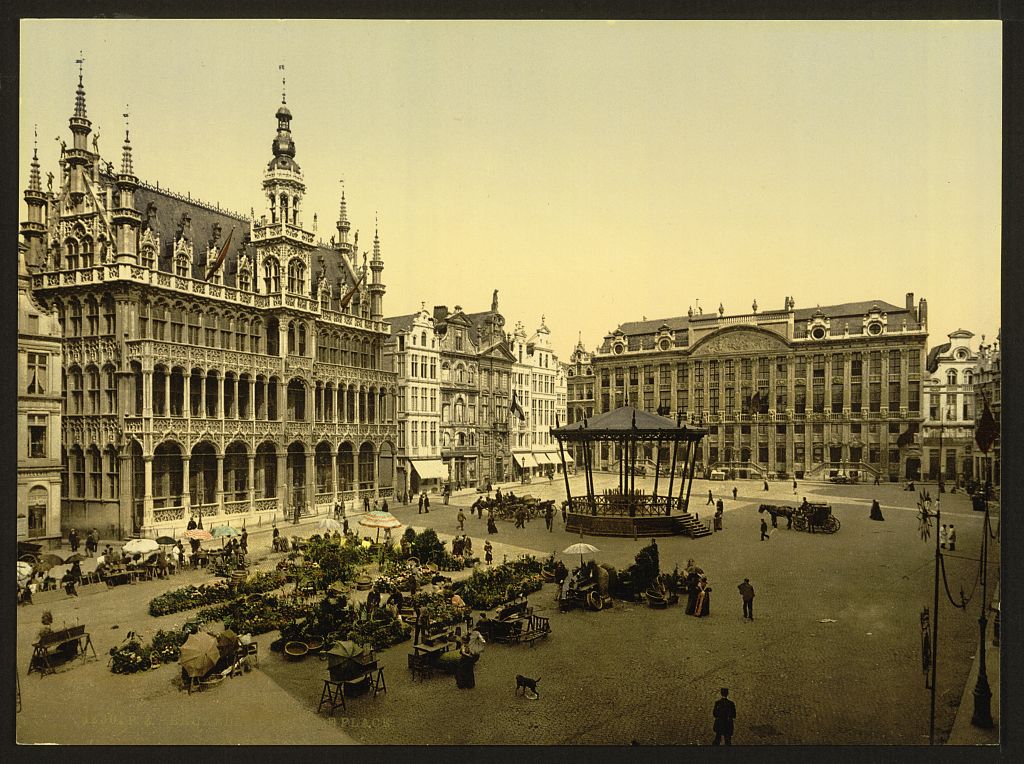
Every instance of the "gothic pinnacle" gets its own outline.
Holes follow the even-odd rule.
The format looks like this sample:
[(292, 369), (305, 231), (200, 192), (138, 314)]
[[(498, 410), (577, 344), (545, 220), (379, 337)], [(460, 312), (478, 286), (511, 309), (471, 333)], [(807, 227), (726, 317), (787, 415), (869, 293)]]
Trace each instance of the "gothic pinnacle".
[(41, 192), (40, 171), (40, 166), (38, 161), (37, 148), (37, 126), (34, 126), (33, 156), (31, 165), (29, 189), (33, 191), (37, 191)]

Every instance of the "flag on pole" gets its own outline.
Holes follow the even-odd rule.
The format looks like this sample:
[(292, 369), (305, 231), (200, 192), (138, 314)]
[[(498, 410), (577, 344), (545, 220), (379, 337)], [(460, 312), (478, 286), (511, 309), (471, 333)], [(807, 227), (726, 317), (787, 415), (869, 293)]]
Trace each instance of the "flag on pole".
[(982, 390), (983, 402), (983, 411), (975, 429), (975, 441), (982, 452), (987, 454), (990, 449), (999, 435), (999, 427), (991, 410), (984, 390)]
[(235, 228), (233, 227), (213, 264), (209, 268), (205, 278), (206, 281), (209, 281), (211, 277), (215, 274), (222, 264), (227, 254)]
[(365, 278), (365, 271), (349, 291), (343, 296), (340, 302), (340, 308), (345, 308), (358, 289), (359, 285)]
[(525, 413), (522, 407), (518, 401), (516, 391), (513, 391), (512, 401), (510, 409), (513, 414), (517, 415), (520, 420), (524, 422), (526, 421)]

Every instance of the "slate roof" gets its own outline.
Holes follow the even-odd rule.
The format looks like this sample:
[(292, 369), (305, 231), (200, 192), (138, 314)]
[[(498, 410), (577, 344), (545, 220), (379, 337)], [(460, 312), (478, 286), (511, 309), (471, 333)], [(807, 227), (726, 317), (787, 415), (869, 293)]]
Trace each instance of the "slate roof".
[[(920, 326), (913, 313), (905, 308), (880, 300), (869, 300), (797, 309), (793, 311), (795, 328), (803, 328), (819, 310), (831, 320), (833, 333), (842, 334), (843, 326), (837, 319), (859, 319), (875, 308), (890, 315), (890, 321), (901, 315), (908, 315), (908, 323), (913, 329)], [(676, 345), (685, 344), (685, 337), (678, 336), (687, 332), (691, 321), (698, 326), (706, 326), (714, 322), (717, 317), (716, 313), (694, 315), (692, 319), (687, 315), (621, 323), (616, 331), (620, 332), (630, 339), (630, 351), (649, 345), (653, 348), (653, 339), (645, 345), (643, 337), (652, 337), (664, 327), (677, 333)], [(859, 330), (860, 324), (856, 323), (850, 326), (851, 331)], [(601, 346), (606, 348), (609, 344), (607, 338)]]
[[(192, 278), (204, 280), (208, 266), (207, 255), (210, 241), (214, 239), (214, 225), (219, 224), (221, 229), (217, 245), (222, 247), (233, 228), (234, 232), (222, 269), (223, 283), (236, 288), (239, 257), (242, 253), (253, 254), (253, 246), (248, 240), (250, 225), (248, 218), (226, 210), (215, 210), (203, 203), (190, 201), (168, 191), (140, 185), (135, 194), (135, 207), (143, 217), (143, 227), (150, 223), (160, 236), (161, 248), (158, 259), (158, 269), (172, 273), (174, 244), (178, 237), (183, 214), (187, 213), (190, 219), (193, 250)], [(311, 253), (311, 277), (308, 282), (308, 296), (316, 296), (321, 276), (325, 274), (332, 293), (332, 308), (338, 311), (340, 300), (358, 278), (341, 253), (330, 248), (316, 245)], [(147, 221), (147, 212), (151, 203), (155, 205), (156, 215)], [(345, 276), (339, 290), (338, 278)]]

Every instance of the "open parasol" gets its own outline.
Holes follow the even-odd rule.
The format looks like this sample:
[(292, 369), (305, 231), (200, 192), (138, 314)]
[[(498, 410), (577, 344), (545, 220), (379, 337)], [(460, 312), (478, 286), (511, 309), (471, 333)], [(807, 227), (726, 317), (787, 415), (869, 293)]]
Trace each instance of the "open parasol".
[(80, 553), (76, 552), (65, 559), (64, 562), (66, 564), (70, 564), (74, 562), (81, 562), (85, 560), (85, 556)]
[(364, 647), (350, 640), (344, 640), (336, 644), (327, 654), (348, 659), (355, 659), (361, 657), (364, 653)]
[(576, 543), (563, 550), (563, 554), (580, 554), (581, 558), (581, 567), (583, 564), (583, 555), (593, 553), (600, 551), (599, 549), (589, 544), (583, 543)]
[(209, 532), (201, 528), (195, 528), (197, 529), (186, 530), (183, 535), (185, 538), (198, 540), (202, 541), (206, 540), (210, 540), (214, 537)]
[(23, 586), (27, 583), (31, 576), (33, 571), (33, 567), (32, 564), (24, 561), (18, 561), (17, 566), (17, 581), (19, 586)]
[(212, 531), (212, 537), (214, 538), (236, 536), (241, 535), (241, 532), (230, 526), (224, 525), (215, 527)]
[(220, 658), (217, 638), (206, 632), (199, 633), (190, 635), (180, 649), (180, 655), (179, 662), (181, 666), (190, 677), (205, 676), (216, 664)]
[(156, 539), (156, 543), (162, 546), (172, 546), (176, 544), (176, 540), (174, 538), (167, 536), (161, 536)]
[(126, 543), (123, 547), (124, 552), (131, 555), (138, 554), (144, 555), (159, 551), (160, 545), (153, 539), (140, 538), (138, 539), (133, 539)]
[(359, 525), (370, 528), (377, 528), (377, 539), (379, 540), (380, 528), (397, 528), (403, 525), (396, 517), (389, 512), (375, 510), (364, 515), (359, 521)]
[(60, 555), (53, 553), (42, 554), (37, 563), (37, 567), (41, 570), (45, 571), (49, 570), (55, 566), (61, 565), (65, 562)]
[(318, 526), (319, 529), (328, 531), (341, 530), (342, 524), (332, 518), (324, 518), (319, 521)]

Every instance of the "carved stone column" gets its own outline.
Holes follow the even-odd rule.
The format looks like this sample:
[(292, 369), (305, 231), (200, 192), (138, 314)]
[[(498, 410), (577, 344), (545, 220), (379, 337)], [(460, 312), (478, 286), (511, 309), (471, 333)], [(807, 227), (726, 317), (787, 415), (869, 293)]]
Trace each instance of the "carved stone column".
[(247, 454), (247, 483), (248, 511), (251, 513), (254, 509), (255, 485), (255, 454), (251, 452)]
[(338, 454), (335, 449), (332, 454), (332, 480), (333, 496), (332, 501), (337, 503), (339, 494), (338, 475)]
[(183, 482), (183, 494), (182, 498), (183, 514), (186, 518), (190, 516), (192, 512), (190, 485), (190, 454), (186, 453), (182, 458)]
[(144, 488), (143, 511), (143, 527), (150, 526), (153, 524), (153, 514), (152, 475), (153, 455), (144, 455)]
[(223, 487), (224, 453), (216, 454), (217, 471), (216, 482), (215, 500), (217, 505), (217, 512), (220, 516), (224, 514), (224, 494)]

